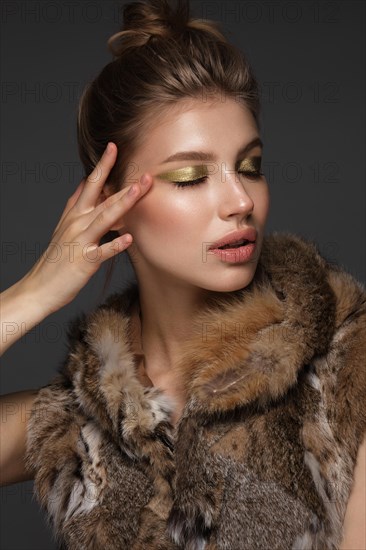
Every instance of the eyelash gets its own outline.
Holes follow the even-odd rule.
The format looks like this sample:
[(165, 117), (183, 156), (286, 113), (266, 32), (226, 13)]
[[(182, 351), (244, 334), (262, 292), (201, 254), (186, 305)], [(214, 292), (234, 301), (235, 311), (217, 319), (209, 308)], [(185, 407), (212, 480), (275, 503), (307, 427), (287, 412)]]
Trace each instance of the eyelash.
[[(204, 176), (204, 177), (186, 182), (173, 182), (178, 188), (197, 185), (203, 183), (207, 180), (208, 176)], [(264, 175), (262, 172), (258, 171), (248, 172), (242, 171), (238, 171), (238, 173), (243, 174), (247, 177), (255, 179), (259, 179), (259, 177)]]

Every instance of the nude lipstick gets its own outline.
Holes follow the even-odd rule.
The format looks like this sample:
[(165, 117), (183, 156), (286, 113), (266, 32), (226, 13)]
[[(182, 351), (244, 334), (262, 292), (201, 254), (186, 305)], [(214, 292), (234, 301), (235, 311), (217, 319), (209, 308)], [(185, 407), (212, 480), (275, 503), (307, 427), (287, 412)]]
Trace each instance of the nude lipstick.
[(207, 252), (209, 254), (215, 254), (223, 261), (230, 263), (239, 263), (251, 260), (254, 254), (256, 246), (257, 231), (253, 227), (249, 227), (242, 230), (231, 232), (210, 246)]

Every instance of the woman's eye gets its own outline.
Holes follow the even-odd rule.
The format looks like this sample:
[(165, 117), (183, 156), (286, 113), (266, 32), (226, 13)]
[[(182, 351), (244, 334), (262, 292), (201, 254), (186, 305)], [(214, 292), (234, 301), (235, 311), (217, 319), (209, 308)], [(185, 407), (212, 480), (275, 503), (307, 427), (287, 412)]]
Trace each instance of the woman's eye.
[(246, 177), (254, 180), (259, 178), (264, 175), (261, 171), (261, 160), (262, 160), (261, 156), (256, 156), (244, 159), (239, 168), (238, 172)]
[[(253, 157), (244, 160), (241, 164), (238, 170), (238, 173), (243, 175), (247, 178), (251, 179), (256, 180), (260, 178), (264, 175), (260, 170), (261, 166), (261, 157)], [(180, 188), (198, 185), (205, 182), (208, 178), (208, 175), (192, 180), (179, 182), (177, 181), (173, 181), (174, 185)]]
[(251, 171), (239, 170), (239, 172), (247, 177), (255, 179), (258, 179), (265, 174), (260, 171), (261, 170)]
[(204, 177), (189, 181), (183, 182), (172, 182), (178, 187), (182, 187), (198, 185), (200, 183), (202, 183), (206, 181), (208, 176), (204, 176)]

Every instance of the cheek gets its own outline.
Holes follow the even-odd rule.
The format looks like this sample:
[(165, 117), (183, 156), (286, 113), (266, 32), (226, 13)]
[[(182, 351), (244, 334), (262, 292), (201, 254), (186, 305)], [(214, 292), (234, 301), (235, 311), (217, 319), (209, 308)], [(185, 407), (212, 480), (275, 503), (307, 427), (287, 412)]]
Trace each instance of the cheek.
[(192, 211), (192, 202), (182, 197), (176, 196), (174, 192), (168, 193), (163, 193), (155, 190), (139, 200), (131, 211), (125, 215), (126, 226), (137, 239), (142, 238), (150, 239), (156, 237), (165, 241), (169, 241), (171, 237), (178, 238), (183, 238), (189, 229), (192, 221), (195, 215)]

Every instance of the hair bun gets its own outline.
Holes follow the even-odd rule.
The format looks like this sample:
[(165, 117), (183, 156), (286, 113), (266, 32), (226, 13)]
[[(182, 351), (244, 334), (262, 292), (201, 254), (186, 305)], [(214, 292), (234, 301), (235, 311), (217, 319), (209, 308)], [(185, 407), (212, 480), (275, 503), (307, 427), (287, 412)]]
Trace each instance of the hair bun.
[(178, 0), (176, 9), (173, 9), (169, 0), (146, 0), (140, 1), (130, 2), (123, 7), (123, 19), (122, 30), (110, 37), (108, 41), (108, 46), (110, 50), (114, 55), (118, 56), (122, 55), (127, 48), (142, 46), (153, 36), (167, 38), (172, 36), (187, 27), (190, 18), (189, 11), (189, 0)]
[(190, 12), (189, 0), (178, 0), (175, 8), (172, 7), (170, 0), (146, 0), (131, 2), (123, 6), (122, 10), (123, 14), (123, 20), (122, 29), (110, 37), (108, 41), (108, 46), (113, 55), (120, 57), (129, 48), (143, 46), (152, 37), (171, 38), (176, 37), (182, 32), (188, 29), (196, 29), (208, 32), (215, 35), (216, 39), (225, 40), (216, 23), (217, 22), (198, 19), (191, 19)]

